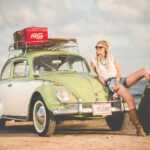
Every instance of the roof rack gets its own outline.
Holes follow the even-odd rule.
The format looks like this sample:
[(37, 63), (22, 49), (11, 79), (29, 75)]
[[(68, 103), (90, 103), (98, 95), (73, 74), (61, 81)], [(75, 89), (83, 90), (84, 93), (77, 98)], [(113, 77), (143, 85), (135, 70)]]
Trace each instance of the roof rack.
[[(26, 42), (19, 41), (14, 43), (9, 46), (9, 52), (10, 52), (9, 56), (13, 54), (14, 56), (18, 55), (18, 51), (20, 55), (21, 52), (22, 53), (26, 54), (27, 52), (32, 51), (49, 50), (61, 50), (74, 51), (79, 53), (77, 40), (74, 38), (49, 38), (48, 41), (44, 42), (40, 41), (34, 41), (34, 44)], [(36, 43), (38, 44), (35, 44)], [(76, 50), (73, 50), (74, 49)]]

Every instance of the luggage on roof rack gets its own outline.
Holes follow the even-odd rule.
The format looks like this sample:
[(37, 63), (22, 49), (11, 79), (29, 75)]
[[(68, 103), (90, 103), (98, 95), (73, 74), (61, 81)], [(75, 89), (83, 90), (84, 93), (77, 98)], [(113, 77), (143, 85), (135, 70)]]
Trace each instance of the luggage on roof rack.
[(49, 38), (47, 41), (47, 42), (37, 45), (28, 45), (25, 43), (26, 44), (22, 46), (22, 45), (17, 48), (15, 46), (16, 43), (11, 44), (9, 47), (9, 57), (8, 55), (9, 59), (11, 57), (17, 56), (21, 53), (24, 52), (22, 53), (26, 54), (26, 52), (35, 51), (46, 51), (46, 50), (50, 51), (54, 50), (58, 51), (59, 50), (68, 51), (76, 53), (77, 51), (79, 54), (78, 44), (76, 39), (74, 38)]
[(48, 40), (48, 31), (47, 27), (29, 27), (25, 28), (21, 30), (17, 31), (13, 34), (14, 36), (14, 49), (22, 49), (29, 46), (40, 45), (46, 43)]
[(20, 43), (15, 43), (10, 45), (9, 47), (9, 51), (20, 50), (24, 51), (23, 52), (27, 51), (42, 50), (67, 50), (71, 48), (77, 48), (78, 50), (78, 44), (76, 39), (74, 38), (49, 38), (46, 42), (42, 43), (34, 44), (36, 43), (32, 44), (32, 45), (25, 42), (23, 45), (20, 45)]
[(53, 50), (57, 49), (55, 50), (62, 49), (69, 47), (77, 47), (76, 43), (77, 45), (77, 40), (74, 38), (49, 38), (48, 40), (44, 45), (44, 47), (50, 49), (48, 50)]
[(48, 38), (48, 31), (47, 27), (28, 27), (21, 30), (16, 31), (13, 35), (14, 39), (14, 43), (9, 46), (9, 52), (11, 53), (10, 56), (13, 52), (16, 53), (21, 52), (25, 53), (31, 51), (48, 50), (64, 50), (74, 52), (72, 51), (77, 52), (79, 53), (77, 40), (74, 38), (53, 38), (55, 37)]

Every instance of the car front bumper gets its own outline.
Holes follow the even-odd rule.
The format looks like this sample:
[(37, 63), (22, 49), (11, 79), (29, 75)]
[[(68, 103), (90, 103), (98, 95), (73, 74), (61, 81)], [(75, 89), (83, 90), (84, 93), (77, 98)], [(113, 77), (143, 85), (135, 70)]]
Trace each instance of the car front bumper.
[[(91, 101), (90, 106), (91, 107), (86, 108), (84, 107), (84, 103), (78, 103), (74, 104), (76, 105), (76, 108), (60, 109), (59, 106), (60, 106), (59, 104), (56, 110), (53, 110), (53, 114), (56, 115), (74, 115), (89, 114), (94, 114), (94, 111), (92, 107), (93, 104), (97, 104), (100, 105), (104, 103), (110, 103), (111, 105), (110, 111), (113, 113), (116, 112), (122, 112), (130, 110), (128, 108), (124, 106), (124, 102), (120, 101), (116, 101), (112, 100), (113, 101), (103, 102), (98, 102), (92, 103)], [(113, 106), (114, 103), (118, 103), (119, 105), (119, 107)], [(100, 116), (107, 116), (107, 114), (102, 114), (104, 113), (100, 114)], [(69, 104), (71, 104), (70, 102)]]

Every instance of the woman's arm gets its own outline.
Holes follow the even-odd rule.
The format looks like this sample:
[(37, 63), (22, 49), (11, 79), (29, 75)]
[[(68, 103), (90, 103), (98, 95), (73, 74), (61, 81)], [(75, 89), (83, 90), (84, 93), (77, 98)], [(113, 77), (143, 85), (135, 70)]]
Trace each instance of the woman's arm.
[(121, 79), (122, 75), (121, 67), (120, 66), (116, 60), (114, 60), (114, 63), (116, 67), (117, 73), (117, 81), (119, 81)]
[(98, 75), (98, 78), (100, 82), (104, 85), (106, 85), (106, 81), (105, 80), (102, 76)]
[(117, 92), (120, 88), (120, 86), (119, 82), (122, 76), (122, 72), (120, 66), (115, 59), (114, 62), (117, 72), (117, 79), (114, 86), (114, 90)]
[(90, 63), (91, 66), (95, 73), (97, 74), (97, 71), (95, 62), (92, 62), (95, 60), (91, 60)]
[(90, 63), (91, 66), (94, 71), (97, 75), (99, 81), (104, 85), (105, 85), (105, 81), (103, 77), (101, 77), (96, 66), (96, 62), (93, 60), (91, 60)]

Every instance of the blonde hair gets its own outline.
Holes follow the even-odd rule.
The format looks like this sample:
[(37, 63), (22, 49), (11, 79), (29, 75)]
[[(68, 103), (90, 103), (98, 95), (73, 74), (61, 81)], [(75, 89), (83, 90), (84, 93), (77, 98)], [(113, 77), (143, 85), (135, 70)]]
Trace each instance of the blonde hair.
[[(105, 55), (106, 62), (106, 66), (109, 70), (109, 46), (108, 42), (104, 40), (101, 40), (97, 42), (96, 46), (100, 44), (101, 44), (101, 46), (105, 48), (106, 56)], [(98, 68), (100, 60), (101, 60), (101, 58), (98, 54), (96, 57), (96, 64), (97, 66), (96, 67)]]

